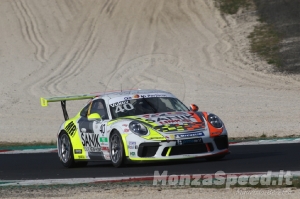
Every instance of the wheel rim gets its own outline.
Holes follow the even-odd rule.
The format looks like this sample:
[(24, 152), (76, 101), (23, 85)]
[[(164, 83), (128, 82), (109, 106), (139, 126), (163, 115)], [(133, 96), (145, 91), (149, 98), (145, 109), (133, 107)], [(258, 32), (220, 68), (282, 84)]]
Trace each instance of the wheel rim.
[(115, 135), (112, 135), (110, 145), (111, 145), (110, 149), (111, 147), (111, 158), (112, 162), (116, 163), (119, 162), (120, 159), (122, 154), (121, 153), (121, 141), (118, 135), (117, 134), (113, 134)]
[(67, 135), (64, 134), (60, 137), (59, 142), (59, 151), (61, 159), (65, 164), (70, 158), (70, 153), (71, 147), (69, 139)]

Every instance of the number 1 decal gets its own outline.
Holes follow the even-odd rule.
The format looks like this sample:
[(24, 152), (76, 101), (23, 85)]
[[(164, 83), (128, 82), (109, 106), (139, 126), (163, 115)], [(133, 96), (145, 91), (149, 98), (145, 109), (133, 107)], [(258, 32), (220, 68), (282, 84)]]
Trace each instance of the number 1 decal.
[(105, 132), (105, 124), (101, 124), (100, 128), (100, 132), (102, 135), (103, 136)]

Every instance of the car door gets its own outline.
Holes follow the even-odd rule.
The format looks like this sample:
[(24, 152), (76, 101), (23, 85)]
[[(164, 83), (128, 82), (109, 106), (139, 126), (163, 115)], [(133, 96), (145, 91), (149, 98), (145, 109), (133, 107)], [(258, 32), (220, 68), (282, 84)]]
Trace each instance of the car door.
[[(104, 149), (100, 144), (102, 140), (101, 137), (103, 137), (105, 132), (106, 122), (107, 116), (107, 112), (104, 100), (102, 99), (98, 99), (91, 101), (80, 113), (81, 117), (78, 121), (79, 128), (81, 141), (84, 148), (88, 153), (90, 158), (91, 159), (95, 160), (104, 159), (104, 155), (103, 154), (102, 149)], [(92, 119), (88, 118), (88, 116), (93, 113), (98, 113), (101, 117), (101, 119)]]

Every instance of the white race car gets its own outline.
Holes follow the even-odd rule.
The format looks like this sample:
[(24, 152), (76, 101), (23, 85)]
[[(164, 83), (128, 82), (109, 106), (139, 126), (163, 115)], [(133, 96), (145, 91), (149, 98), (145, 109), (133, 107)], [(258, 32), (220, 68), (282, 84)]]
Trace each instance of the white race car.
[[(90, 161), (111, 161), (115, 167), (119, 167), (128, 161), (158, 161), (180, 159), (196, 158), (203, 157), (209, 160), (217, 160), (222, 158), (229, 153), (227, 132), (225, 126), (218, 116), (208, 112), (198, 111), (198, 107), (193, 104), (188, 108), (172, 94), (168, 92), (159, 90), (128, 90), (124, 91), (120, 91), (59, 97), (41, 98), (41, 106), (48, 106), (48, 102), (61, 102), (62, 109), (65, 119), (58, 132), (57, 137), (58, 156), (61, 162), (65, 167), (84, 166)], [(66, 101), (73, 100), (83, 100), (90, 99), (86, 106), (74, 117), (69, 119), (66, 108)]]

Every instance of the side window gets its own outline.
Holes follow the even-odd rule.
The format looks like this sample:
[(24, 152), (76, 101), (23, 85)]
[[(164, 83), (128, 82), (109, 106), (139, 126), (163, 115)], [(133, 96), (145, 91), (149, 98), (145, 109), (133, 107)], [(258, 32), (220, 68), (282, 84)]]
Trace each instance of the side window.
[(99, 100), (94, 100), (92, 103), (92, 104), (91, 108), (90, 113), (98, 113), (101, 117), (104, 121), (104, 119), (108, 119), (107, 110), (105, 105), (105, 101), (102, 99), (97, 99)]
[(82, 110), (80, 114), (82, 117), (87, 117), (87, 114), (90, 103), (88, 103)]

